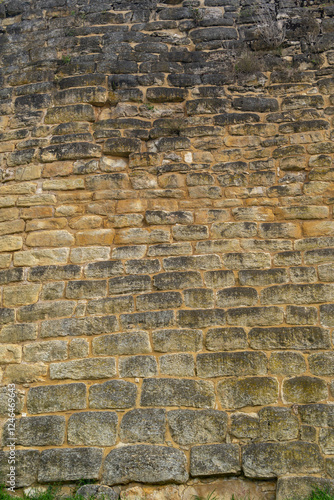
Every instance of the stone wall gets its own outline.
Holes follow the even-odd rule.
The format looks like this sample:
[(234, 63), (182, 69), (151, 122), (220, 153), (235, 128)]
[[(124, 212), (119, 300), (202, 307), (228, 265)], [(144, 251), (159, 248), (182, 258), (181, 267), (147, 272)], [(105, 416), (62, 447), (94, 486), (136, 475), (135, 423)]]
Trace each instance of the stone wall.
[[(3, 450), (0, 454), (0, 479), (6, 481), (9, 453), (8, 384), (16, 386), (16, 487), (91, 479), (107, 485), (175, 483), (204, 489), (207, 480), (234, 476), (223, 484), (253, 484), (259, 498), (273, 498), (276, 478), (280, 478), (277, 498), (284, 499), (294, 486), (298, 492), (314, 481), (334, 487), (334, 358), (331, 330), (334, 325), (333, 119), (334, 109), (334, 5), (330, 2), (280, 0), (266, 4), (243, 0), (110, 0), (0, 0), (0, 176), (0, 300), (0, 397)], [(182, 491), (173, 485), (175, 497)]]

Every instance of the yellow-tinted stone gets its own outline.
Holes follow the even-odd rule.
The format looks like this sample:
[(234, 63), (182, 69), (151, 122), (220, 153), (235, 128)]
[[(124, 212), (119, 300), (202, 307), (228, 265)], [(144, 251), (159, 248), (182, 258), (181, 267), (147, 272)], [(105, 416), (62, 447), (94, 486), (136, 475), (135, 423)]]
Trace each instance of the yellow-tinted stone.
[(4, 288), (3, 295), (3, 305), (6, 307), (15, 307), (33, 303), (37, 302), (40, 289), (41, 289), (41, 285), (37, 284), (25, 285), (21, 284), (19, 285), (9, 286)]

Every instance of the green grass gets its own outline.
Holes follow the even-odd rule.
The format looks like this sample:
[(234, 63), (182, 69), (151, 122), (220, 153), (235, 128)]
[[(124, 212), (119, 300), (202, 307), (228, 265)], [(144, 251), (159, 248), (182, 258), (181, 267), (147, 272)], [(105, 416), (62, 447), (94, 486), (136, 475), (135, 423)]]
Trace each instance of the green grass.
[[(23, 497), (8, 492), (8, 491), (4, 485), (0, 485), (0, 500), (10, 500), (23, 498), (25, 500), (84, 500), (83, 496), (76, 494), (79, 487), (85, 484), (89, 484), (92, 482), (83, 480), (78, 482), (78, 483), (71, 493), (67, 494), (61, 492), (61, 485), (55, 484), (48, 486), (46, 490), (41, 492), (36, 490), (31, 492), (28, 496), (23, 493)], [(328, 491), (315, 488), (307, 498), (302, 499), (298, 498), (298, 499), (292, 497), (285, 500), (334, 500), (334, 496), (329, 493)], [(192, 500), (221, 500), (216, 494), (214, 489), (210, 494), (205, 497), (194, 495)], [(249, 496), (244, 498), (238, 497), (233, 494), (230, 500), (253, 500)], [(142, 498), (137, 500), (143, 500)]]

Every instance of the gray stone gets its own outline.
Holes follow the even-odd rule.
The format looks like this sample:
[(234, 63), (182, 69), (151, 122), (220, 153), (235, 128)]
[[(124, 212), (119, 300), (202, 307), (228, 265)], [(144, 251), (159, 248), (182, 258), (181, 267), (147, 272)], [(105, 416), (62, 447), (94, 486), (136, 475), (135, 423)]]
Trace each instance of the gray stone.
[(303, 354), (289, 351), (283, 351), (281, 352), (272, 352), (270, 356), (269, 363), (269, 369), (270, 373), (274, 374), (293, 375), (298, 375), (306, 371), (306, 363)]
[(255, 443), (247, 445), (243, 448), (242, 455), (242, 466), (245, 476), (263, 479), (274, 478), (285, 474), (316, 473), (322, 472), (324, 468), (324, 462), (319, 450), (318, 445), (297, 441), (285, 443)]
[(239, 408), (247, 406), (260, 406), (278, 402), (278, 382), (276, 378), (266, 377), (246, 377), (244, 378), (232, 378), (219, 381), (217, 387), (219, 399), (223, 408)]
[(99, 446), (113, 446), (116, 442), (118, 418), (116, 413), (108, 411), (100, 412), (93, 411), (95, 412), (82, 412), (71, 415), (68, 422), (68, 443), (72, 445)]
[(186, 457), (180, 450), (169, 447), (149, 445), (133, 445), (112, 450), (107, 456), (104, 463), (102, 479), (103, 483), (108, 485), (121, 484), (127, 484), (131, 482), (138, 482), (154, 484), (173, 482), (180, 484), (186, 482), (188, 478), (188, 474), (186, 470)]
[(118, 500), (120, 493), (120, 488), (116, 487), (115, 488), (111, 488), (107, 486), (96, 484), (87, 484), (80, 487), (76, 492), (77, 495), (82, 497), (86, 500), (90, 500), (92, 497), (96, 500)]
[(159, 379), (144, 379), (142, 385), (141, 406), (182, 406), (200, 408), (213, 408), (215, 401), (215, 396), (213, 383), (208, 381), (201, 381), (186, 379), (161, 378)]
[(145, 377), (157, 375), (158, 371), (157, 361), (154, 356), (132, 356), (130, 357), (124, 357), (119, 360), (119, 372), (121, 378), (136, 377)]
[(197, 375), (201, 377), (212, 378), (210, 377), (228, 376), (263, 375), (267, 373), (267, 358), (265, 354), (257, 352), (242, 351), (240, 352), (205, 353), (197, 355)]
[[(7, 387), (0, 387), (0, 417), (7, 417), (8, 415), (8, 400), (10, 394)], [(14, 413), (17, 414), (21, 413), (23, 408), (24, 402), (24, 393), (23, 393), (16, 388), (15, 389), (15, 402)]]
[(92, 351), (94, 355), (118, 355), (143, 354), (151, 352), (150, 342), (148, 333), (141, 331), (136, 332), (131, 332), (100, 336), (92, 340)]
[(159, 352), (182, 351), (198, 351), (202, 349), (203, 335), (201, 330), (193, 329), (175, 329), (169, 330), (157, 330), (152, 333), (152, 338), (154, 350)]
[(328, 399), (328, 390), (326, 381), (320, 378), (307, 376), (305, 375), (291, 378), (284, 381), (283, 384), (283, 398), (285, 402), (296, 403), (310, 403)]
[(253, 440), (259, 437), (260, 431), (258, 414), (250, 414), (238, 412), (231, 415), (231, 427), (230, 431), (232, 435), (240, 439), (248, 439)]
[(260, 410), (258, 414), (259, 418), (260, 434), (261, 438), (265, 441), (285, 441), (298, 438), (299, 424), (298, 419), (289, 408), (273, 407), (265, 407)]
[(111, 357), (107, 358), (93, 358), (56, 363), (50, 365), (50, 379), (72, 379), (76, 380), (83, 379), (94, 379), (115, 377), (116, 373), (116, 359)]
[(307, 404), (305, 405), (298, 405), (298, 412), (301, 418), (302, 423), (312, 425), (318, 427), (334, 427), (334, 404)]
[(203, 476), (227, 474), (235, 474), (240, 472), (241, 470), (239, 454), (239, 446), (235, 444), (214, 444), (208, 445), (198, 446), (191, 448), (190, 457), (190, 473), (192, 477)]
[(172, 410), (167, 413), (168, 422), (172, 438), (178, 444), (183, 445), (187, 445), (205, 443), (224, 442), (226, 435), (228, 418), (227, 413), (216, 410)]
[(120, 439), (126, 443), (164, 443), (165, 439), (166, 425), (166, 412), (162, 409), (135, 409), (126, 413), (123, 417), (120, 428)]
[[(20, 488), (30, 486), (36, 482), (38, 466), (40, 456), (40, 452), (37, 450), (15, 450), (15, 488)], [(8, 462), (9, 458), (10, 458), (9, 451), (0, 451), (0, 484), (7, 484), (9, 469), (10, 466)]]
[(23, 353), (25, 361), (32, 362), (46, 362), (51, 361), (62, 360), (67, 358), (67, 341), (56, 340), (54, 341), (37, 342), (30, 344), (26, 344), (23, 348)]
[(333, 455), (334, 453), (334, 429), (332, 428), (321, 428), (319, 432), (319, 444), (321, 449), (324, 454), (329, 455)]
[(74, 409), (85, 409), (87, 406), (86, 397), (87, 399), (85, 383), (73, 383), (72, 384), (56, 385), (33, 387), (29, 390), (27, 398), (27, 408), (30, 414), (64, 411)]
[(254, 349), (263, 349), (267, 350), (274, 349), (298, 349), (302, 350), (311, 349), (324, 349), (330, 347), (330, 335), (329, 330), (319, 327), (306, 326), (302, 327), (284, 327), (254, 328), (250, 330), (249, 334), (250, 346)]
[(23, 341), (28, 340), (33, 340), (37, 338), (37, 324), (21, 323), (23, 324), (16, 324), (6, 325), (1, 329), (0, 338), (0, 343), (14, 343)]
[(136, 385), (127, 381), (113, 380), (114, 381), (109, 381), (99, 384), (92, 385), (89, 390), (89, 404), (90, 408), (97, 408), (101, 409), (108, 408), (130, 408), (136, 405), (136, 401), (137, 389)]
[(243, 328), (225, 327), (227, 328), (213, 328), (208, 330), (206, 336), (206, 349), (210, 351), (219, 351), (240, 349), (244, 349), (248, 347), (247, 337), (246, 333)]
[(195, 375), (195, 364), (193, 356), (190, 354), (181, 353), (179, 354), (170, 354), (164, 355), (159, 358), (160, 370), (161, 375), (167, 375), (185, 377), (190, 376), (190, 377)]
[(65, 416), (53, 416), (23, 417), (19, 420), (17, 443), (23, 446), (40, 446), (61, 445), (64, 443), (65, 435)]
[(285, 500), (289, 498), (293, 498), (297, 500), (308, 498), (311, 495), (312, 491), (318, 488), (324, 491), (328, 490), (329, 495), (334, 495), (334, 480), (311, 476), (293, 476), (289, 477), (282, 477), (278, 479), (277, 484), (276, 496), (276, 500)]
[(85, 339), (81, 339), (80, 338), (76, 339), (72, 339), (69, 344), (69, 358), (83, 358), (88, 356), (89, 352), (89, 344)]
[(38, 474), (38, 481), (41, 483), (47, 483), (57, 481), (75, 481), (83, 478), (88, 479), (98, 479), (99, 473), (102, 463), (103, 450), (96, 448), (69, 448), (65, 449), (48, 449), (41, 452)]

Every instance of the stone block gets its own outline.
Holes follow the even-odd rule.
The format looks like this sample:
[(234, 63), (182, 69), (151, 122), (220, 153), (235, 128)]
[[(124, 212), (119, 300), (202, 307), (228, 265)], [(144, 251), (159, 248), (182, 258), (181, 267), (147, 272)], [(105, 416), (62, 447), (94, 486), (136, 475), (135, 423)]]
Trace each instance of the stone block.
[(92, 358), (80, 360), (76, 360), (65, 362), (54, 363), (50, 365), (50, 380), (56, 379), (58, 380), (65, 379), (75, 379), (73, 380), (85, 379), (92, 380), (90, 379), (109, 378), (116, 376), (116, 362), (114, 357), (105, 357), (103, 358)]
[(227, 328), (212, 328), (207, 331), (205, 344), (207, 350), (212, 351), (220, 351), (241, 349), (245, 349), (248, 345), (246, 332), (241, 328), (225, 327)]
[(197, 355), (197, 376), (204, 378), (234, 376), (261, 375), (267, 374), (267, 358), (265, 354), (245, 351), (246, 352), (238, 352), (205, 353)]
[(257, 303), (258, 299), (258, 295), (256, 289), (247, 287), (232, 287), (230, 288), (225, 288), (217, 292), (217, 306), (222, 307), (251, 306)]
[(320, 378), (307, 376), (306, 375), (287, 379), (283, 383), (283, 400), (292, 403), (314, 403), (319, 401), (328, 399), (328, 390), (326, 381)]
[(304, 357), (299, 353), (288, 351), (282, 352), (272, 352), (269, 361), (269, 372), (273, 374), (280, 374), (289, 376), (294, 375), (300, 375), (306, 371), (306, 363)]
[(8, 344), (6, 345), (0, 345), (0, 365), (3, 365), (11, 363), (20, 363), (22, 359), (22, 347), (14, 344)]
[(330, 344), (329, 330), (323, 328), (310, 326), (300, 327), (282, 327), (278, 328), (274, 327), (266, 328), (252, 328), (249, 333), (250, 346), (254, 349), (263, 349), (267, 350), (274, 349), (298, 349), (302, 350), (309, 349), (324, 349), (329, 348)]
[(142, 356), (138, 356), (124, 357), (119, 360), (119, 372), (121, 378), (140, 377), (147, 377), (157, 375), (158, 371), (157, 361), (154, 356)]
[(90, 387), (89, 392), (89, 408), (106, 409), (129, 408), (134, 407), (136, 403), (137, 389), (136, 385), (127, 381), (112, 380), (114, 381), (108, 381), (101, 384), (95, 384)]
[(169, 428), (173, 439), (178, 445), (188, 445), (204, 443), (224, 442), (226, 437), (228, 417), (226, 413), (218, 410), (171, 410), (167, 415)]
[(98, 446), (108, 447), (115, 445), (116, 442), (118, 419), (116, 412), (107, 411), (95, 412), (81, 412), (70, 416), (68, 423), (68, 431), (67, 429), (68, 443), (71, 445)]
[(158, 379), (143, 379), (141, 398), (140, 404), (144, 407), (149, 406), (182, 406), (200, 408), (211, 408), (214, 406), (215, 398), (214, 390), (212, 382), (187, 379), (160, 378)]
[(313, 354), (308, 357), (310, 372), (315, 375), (322, 376), (332, 376), (334, 373), (334, 352), (323, 352), (321, 353)]
[(271, 261), (270, 254), (264, 253), (246, 252), (248, 253), (226, 253), (223, 257), (223, 261), (226, 268), (231, 269), (266, 269), (271, 267)]
[(69, 358), (80, 358), (87, 357), (89, 353), (89, 343), (84, 339), (74, 339), (69, 342), (68, 354)]
[(235, 284), (235, 279), (233, 271), (219, 270), (214, 271), (209, 271), (204, 273), (204, 279), (205, 283), (208, 287), (217, 288), (221, 288), (230, 286)]
[(86, 386), (82, 383), (73, 383), (71, 384), (61, 384), (45, 386), (39, 386), (30, 388), (27, 398), (27, 408), (30, 414), (56, 412), (80, 409), (85, 409), (87, 405), (86, 400)]
[(268, 479), (287, 474), (314, 473), (320, 473), (324, 468), (324, 463), (318, 445), (297, 441), (287, 443), (254, 443), (245, 446), (242, 451), (242, 465), (243, 471), (246, 477), (250, 477)]
[[(16, 450), (15, 460), (16, 458), (15, 469), (15, 487), (20, 488), (30, 486), (36, 482), (40, 453), (38, 450)], [(5, 485), (8, 481), (9, 465), (8, 461), (10, 457), (9, 451), (0, 451), (0, 482)]]
[(248, 406), (262, 406), (277, 402), (278, 398), (278, 382), (276, 378), (270, 377), (258, 377), (233, 378), (219, 381), (217, 387), (219, 399), (223, 408), (240, 408)]
[(264, 407), (258, 413), (261, 440), (268, 441), (286, 441), (298, 438), (299, 430), (299, 423), (298, 419), (289, 408), (271, 407)]
[(182, 303), (182, 295), (178, 292), (160, 292), (158, 293), (142, 294), (136, 297), (136, 307), (138, 311), (153, 310), (170, 309), (179, 308)]
[(174, 316), (174, 312), (170, 310), (165, 310), (161, 311), (152, 311), (142, 312), (131, 314), (121, 314), (120, 319), (121, 324), (122, 328), (127, 330), (136, 328), (137, 329), (151, 329), (169, 327), (174, 326), (175, 321)]
[(179, 310), (177, 314), (177, 318), (178, 324), (182, 327), (190, 328), (194, 328), (198, 327), (201, 328), (209, 326), (220, 325), (225, 324), (225, 310), (216, 308), (214, 309), (197, 309)]
[(240, 283), (241, 285), (256, 286), (263, 286), (267, 285), (285, 283), (289, 281), (287, 269), (276, 269), (250, 270), (240, 270), (238, 274)]
[(210, 445), (198, 446), (191, 448), (190, 459), (190, 472), (193, 477), (200, 476), (205, 476), (227, 474), (234, 474), (240, 472), (241, 469), (239, 455), (239, 446), (235, 444), (214, 444)]
[(229, 325), (246, 326), (252, 326), (259, 325), (263, 326), (275, 324), (281, 324), (283, 321), (284, 314), (282, 309), (273, 305), (268, 307), (248, 307), (232, 308), (227, 311), (227, 322)]
[(63, 230), (56, 230), (54, 231), (35, 231), (28, 234), (26, 240), (26, 245), (30, 247), (63, 247), (70, 246), (74, 244), (74, 238), (72, 234), (67, 231)]
[(79, 448), (63, 449), (49, 449), (42, 451), (38, 471), (38, 482), (45, 483), (65, 481), (75, 481), (83, 478), (88, 479), (98, 479), (99, 473), (102, 463), (103, 450), (96, 448)]
[(189, 354), (184, 354), (170, 354), (164, 355), (159, 358), (160, 370), (161, 375), (168, 375), (181, 377), (194, 376), (195, 374), (195, 364), (193, 356)]
[(69, 318), (57, 320), (46, 321), (42, 322), (40, 335), (42, 338), (64, 336), (69, 336), (92, 335), (113, 332), (119, 330), (118, 322), (115, 316), (111, 315), (112, 316), (97, 316), (81, 318)]
[(68, 344), (67, 341), (56, 340), (54, 341), (36, 342), (29, 344), (25, 344), (23, 348), (23, 353), (25, 361), (32, 362), (47, 362), (52, 361), (63, 360), (67, 358), (67, 348)]
[(259, 419), (258, 414), (253, 414), (241, 413), (238, 412), (231, 415), (231, 427), (230, 431), (233, 436), (240, 439), (248, 439), (253, 440), (259, 437), (260, 430), (259, 423)]
[(100, 336), (92, 340), (92, 354), (97, 355), (105, 356), (108, 355), (119, 355), (142, 354), (148, 353), (152, 351), (150, 344), (149, 336), (147, 332), (137, 331), (139, 332), (132, 332), (108, 335)]
[(102, 477), (103, 483), (108, 485), (121, 484), (126, 484), (132, 482), (140, 482), (152, 484), (158, 484), (172, 482), (181, 484), (187, 481), (188, 475), (186, 468), (186, 457), (182, 451), (169, 447), (162, 446), (146, 445), (137, 445), (127, 446), (112, 450), (107, 456), (104, 462)]
[(65, 416), (39, 416), (37, 417), (21, 417), (18, 424), (18, 431), (17, 444), (24, 446), (45, 446), (60, 445), (64, 444), (65, 436)]
[(152, 333), (152, 338), (154, 350), (158, 352), (171, 352), (188, 351), (195, 352), (202, 349), (203, 337), (201, 330), (193, 329), (167, 329), (165, 330), (157, 330)]
[(126, 443), (164, 443), (166, 430), (166, 412), (162, 409), (135, 409), (128, 412), (123, 416), (120, 428), (120, 439)]
[(151, 280), (150, 276), (142, 275), (144, 276), (132, 275), (112, 278), (109, 281), (109, 289), (112, 294), (131, 293), (146, 291), (151, 289)]
[(334, 481), (332, 480), (319, 477), (311, 476), (292, 476), (290, 477), (282, 477), (278, 479), (277, 485), (276, 500), (285, 500), (290, 497), (292, 498), (295, 497), (306, 498), (312, 494), (315, 489), (327, 490), (330, 495), (334, 495)]

